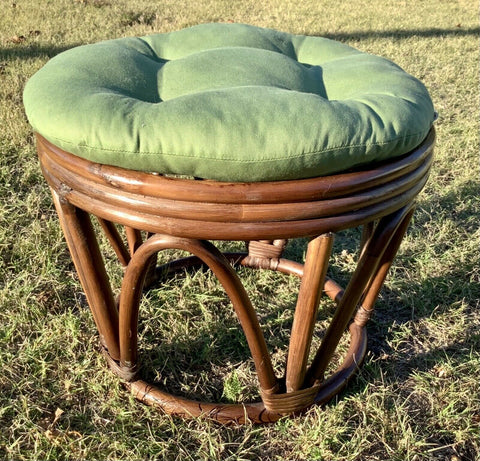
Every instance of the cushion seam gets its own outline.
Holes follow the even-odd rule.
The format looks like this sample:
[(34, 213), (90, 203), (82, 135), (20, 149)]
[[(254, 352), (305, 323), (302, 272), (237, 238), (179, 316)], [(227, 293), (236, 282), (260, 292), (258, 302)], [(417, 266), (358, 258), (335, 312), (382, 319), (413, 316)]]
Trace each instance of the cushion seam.
[(285, 157), (265, 158), (255, 160), (251, 159), (242, 159), (214, 157), (205, 156), (201, 154), (195, 155), (180, 154), (174, 153), (156, 152), (138, 151), (138, 152), (119, 149), (108, 149), (86, 145), (82, 145), (53, 136), (49, 136), (50, 139), (54, 139), (63, 143), (75, 146), (82, 149), (87, 149), (105, 152), (120, 153), (129, 154), (166, 156), (182, 158), (187, 158), (203, 160), (207, 160), (224, 161), (240, 163), (255, 163), (281, 161), (296, 158), (300, 158), (306, 156), (316, 155), (322, 153), (332, 152), (338, 150), (342, 150), (350, 148), (369, 147), (385, 145), (396, 141), (405, 140), (409, 138), (416, 137), (424, 133), (426, 134), (429, 130), (423, 130), (418, 132), (403, 136), (380, 142), (372, 143), (364, 143), (339, 146), (293, 155), (289, 155)]

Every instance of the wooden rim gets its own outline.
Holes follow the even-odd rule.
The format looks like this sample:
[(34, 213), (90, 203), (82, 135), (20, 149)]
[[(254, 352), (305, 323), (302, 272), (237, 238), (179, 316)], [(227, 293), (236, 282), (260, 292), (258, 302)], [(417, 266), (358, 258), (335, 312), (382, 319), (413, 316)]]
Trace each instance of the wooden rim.
[(206, 180), (198, 181), (146, 173), (103, 164), (94, 163), (65, 151), (56, 146), (37, 133), (36, 136), (40, 154), (48, 154), (56, 164), (73, 172), (79, 177), (90, 180), (98, 184), (110, 185), (122, 191), (178, 201), (215, 203), (219, 204), (272, 203), (284, 203), (332, 198), (371, 188), (387, 183), (415, 169), (429, 156), (435, 136), (433, 127), (423, 143), (408, 154), (392, 161), (375, 164), (372, 169), (365, 167), (357, 171), (305, 179), (248, 183), (234, 183)]
[(170, 178), (93, 163), (63, 151), (37, 134), (37, 146), (44, 174), (51, 187), (71, 203), (106, 220), (123, 224), (138, 229), (190, 238), (229, 240), (246, 240), (311, 236), (336, 231), (368, 222), (393, 212), (411, 202), (425, 184), (431, 164), (435, 135), (433, 129), (422, 144), (408, 155), (392, 162), (376, 166), (369, 170), (301, 180), (258, 183), (231, 183)]

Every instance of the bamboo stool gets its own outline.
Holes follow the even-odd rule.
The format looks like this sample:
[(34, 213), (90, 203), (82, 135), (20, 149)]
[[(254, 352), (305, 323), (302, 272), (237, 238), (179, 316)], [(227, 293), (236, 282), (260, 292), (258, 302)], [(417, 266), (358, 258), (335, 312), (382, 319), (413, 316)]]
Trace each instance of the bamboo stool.
[[(415, 198), (426, 182), (432, 159), (434, 130), (420, 146), (405, 157), (367, 170), (303, 180), (259, 183), (228, 183), (167, 178), (110, 166), (95, 164), (67, 153), (37, 135), (37, 145), (43, 172), (52, 189), (54, 201), (70, 251), (93, 314), (110, 368), (127, 382), (136, 397), (143, 402), (160, 406), (165, 412), (185, 416), (207, 415), (223, 423), (243, 423), (247, 418), (255, 422), (273, 422), (283, 415), (299, 412), (316, 403), (326, 402), (341, 390), (362, 361), (366, 350), (366, 323), (372, 314), (375, 301), (412, 216)], [(182, 249), (192, 253), (198, 260), (188, 259), (172, 263), (171, 270), (202, 262), (215, 273), (230, 299), (246, 336), (256, 368), (263, 402), (239, 404), (218, 404), (192, 401), (171, 395), (138, 378), (137, 343), (138, 310), (145, 278), (155, 253), (166, 248)], [(249, 240), (249, 253), (242, 256), (231, 255), (238, 263), (249, 267), (275, 270), (302, 277), (288, 351), (285, 380), (275, 377), (262, 331), (251, 303), (229, 260), (229, 255), (222, 255), (209, 240)], [(363, 225), (362, 249), (357, 267), (347, 287), (343, 289), (326, 275), (334, 232)], [(90, 218), (90, 213), (97, 217), (125, 270), (119, 305), (115, 302)], [(312, 363), (306, 368), (319, 300), (322, 290), (337, 303), (335, 314)], [(286, 239), (311, 236), (304, 265), (280, 258)], [(346, 327), (351, 333), (351, 343), (343, 363), (333, 375), (324, 380), (324, 373)], [(113, 222), (126, 226), (128, 247), (124, 244)], [(141, 241), (140, 229), (152, 234), (146, 241)]]
[[(366, 352), (366, 324), (413, 213), (416, 198), (427, 180), (432, 160), (434, 140), (433, 107), (424, 87), (393, 64), (325, 39), (294, 36), (242, 25), (206, 25), (169, 36), (106, 42), (77, 49), (55, 58), (30, 81), (24, 93), (27, 115), (34, 128), (42, 171), (51, 189), (63, 232), (97, 327), (104, 352), (110, 366), (140, 401), (160, 407), (166, 413), (187, 417), (206, 415), (222, 423), (272, 422), (285, 415), (299, 413), (336, 395), (357, 370)], [(158, 276), (207, 266), (223, 285), (244, 332), (257, 373), (261, 402), (230, 404), (193, 401), (170, 394), (143, 380), (139, 369), (137, 335), (140, 300), (145, 287)], [(235, 269), (237, 265), (292, 274), (301, 278), (283, 378), (276, 376), (259, 320)], [(298, 131), (292, 129), (286, 138), (284, 131), (305, 116), (303, 135), (320, 133), (330, 121), (330, 114), (337, 114), (325, 136), (328, 143), (349, 133), (356, 137), (364, 121), (377, 137), (371, 149), (354, 139), (344, 148), (326, 146), (324, 157), (313, 158), (308, 146), (302, 149), (307, 155), (282, 159), (279, 168), (255, 167), (264, 158), (263, 150), (278, 142), (288, 152)], [(195, 85), (207, 85), (218, 76), (217, 60), (230, 64), (232, 55), (253, 60), (259, 71), (252, 65), (231, 74), (233, 88), (192, 92), (190, 87), (175, 100), (177, 78), (157, 80), (173, 86), (158, 97), (144, 83), (168, 67), (174, 73), (186, 62), (203, 70)], [(320, 86), (319, 74), (334, 86), (335, 65), (324, 60), (339, 55), (349, 71), (348, 59), (364, 64), (374, 81), (372, 93), (376, 99), (348, 97), (342, 105), (328, 99), (339, 88)], [(345, 289), (326, 276), (335, 232), (358, 227), (363, 228), (357, 266)], [(241, 147), (221, 160), (209, 158), (192, 159), (183, 152), (176, 161), (163, 154), (143, 155), (165, 128), (166, 134), (159, 144), (175, 146), (179, 138), (190, 149), (188, 142), (206, 142), (198, 152), (220, 145)], [(120, 296), (115, 300), (90, 216), (97, 218), (125, 271)], [(336, 302), (336, 310), (312, 362), (308, 362), (321, 292)], [(281, 258), (287, 239), (310, 237), (304, 264)], [(342, 364), (332, 375), (325, 374), (345, 330), (350, 331), (350, 344)], [(193, 255), (156, 268), (156, 254), (163, 249), (182, 249)], [(174, 123), (184, 120), (171, 112), (152, 130), (147, 126), (153, 117), (163, 117), (163, 108), (186, 109), (188, 137)], [(248, 241), (248, 253), (222, 254), (213, 241)], [(385, 70), (395, 82), (402, 81), (409, 97), (397, 97), (378, 75)], [(390, 113), (398, 98), (400, 116), (395, 121), (381, 120), (365, 102)], [(413, 130), (387, 151), (390, 134), (405, 122)], [(235, 140), (239, 130), (258, 157), (245, 166), (243, 144)], [(136, 66), (146, 62), (144, 72), (137, 80), (122, 74), (122, 66)], [(84, 99), (81, 89), (100, 79), (103, 61), (108, 62), (103, 82)], [(319, 129), (310, 129), (309, 110), (319, 106)], [(279, 122), (270, 138), (251, 130)], [(193, 54), (174, 60), (176, 50), (191, 46)], [(201, 100), (218, 106), (210, 112), (193, 103)], [(195, 176), (201, 171), (203, 180), (172, 177), (167, 173)], [(98, 114), (88, 112), (94, 102), (106, 104)], [(228, 169), (231, 155), (237, 155), (238, 170)], [(197, 53), (201, 37), (212, 47)], [(280, 107), (289, 107), (279, 116), (274, 110), (277, 96)], [(189, 116), (189, 112), (199, 110), (210, 119)], [(120, 146), (132, 143), (135, 157)], [(250, 106), (245, 117), (231, 115)], [(122, 239), (118, 226), (126, 228), (126, 243)], [(103, 148), (96, 151), (89, 144), (99, 141)], [(234, 119), (242, 126), (234, 129), (228, 124)], [(88, 78), (90, 58), (96, 63)], [(116, 71), (120, 73), (118, 82), (111, 82)], [(124, 130), (137, 130), (121, 139)], [(301, 63), (301, 56), (312, 60), (309, 64)], [(229, 47), (218, 50), (219, 40)], [(263, 80), (274, 79), (270, 89)], [(311, 57), (318, 46), (320, 57)], [(283, 72), (269, 72), (279, 66)], [(264, 121), (256, 123), (259, 112)], [(358, 162), (356, 155), (366, 156)]]

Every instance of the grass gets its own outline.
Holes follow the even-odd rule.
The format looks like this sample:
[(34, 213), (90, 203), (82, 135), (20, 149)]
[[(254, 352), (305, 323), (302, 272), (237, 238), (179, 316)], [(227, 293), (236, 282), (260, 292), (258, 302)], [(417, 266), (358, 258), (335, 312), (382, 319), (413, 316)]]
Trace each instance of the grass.
[[(0, 20), (0, 365), (0, 458), (19, 460), (41, 459), (292, 460), (455, 460), (476, 461), (480, 460), (480, 279), (479, 232), (478, 17), (470, 0), (401, 0), (341, 2), (277, 0), (199, 1), (93, 0), (2, 0)], [(313, 408), (303, 418), (283, 419), (271, 426), (222, 427), (205, 420), (184, 421), (163, 415), (134, 401), (104, 367), (93, 323), (58, 226), (49, 193), (37, 163), (32, 135), (22, 108), (22, 90), (27, 79), (51, 57), (72, 46), (122, 36), (164, 32), (209, 21), (233, 21), (338, 39), (365, 51), (389, 57), (426, 84), (438, 110), (436, 159), (431, 178), (419, 201), (418, 209), (377, 307), (377, 312), (369, 328), (369, 350), (363, 369), (344, 392), (324, 408)], [(219, 286), (207, 273), (180, 279), (147, 297), (141, 309), (155, 320), (143, 326), (142, 349), (147, 365), (158, 365), (156, 378), (175, 391), (233, 401), (255, 395), (254, 378), (243, 339)], [(241, 272), (268, 335), (276, 366), (280, 367), (285, 356), (281, 346), (288, 334), (298, 281), (272, 273), (246, 273)], [(338, 237), (333, 271), (351, 270), (353, 232)], [(294, 241), (289, 255), (301, 259), (303, 250)]]

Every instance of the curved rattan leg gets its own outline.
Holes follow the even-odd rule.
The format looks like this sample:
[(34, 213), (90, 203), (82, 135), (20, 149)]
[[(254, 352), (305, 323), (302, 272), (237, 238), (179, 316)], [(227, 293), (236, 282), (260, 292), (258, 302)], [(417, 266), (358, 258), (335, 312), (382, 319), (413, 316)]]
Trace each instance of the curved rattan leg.
[(127, 370), (136, 366), (138, 309), (143, 288), (143, 280), (146, 274), (150, 259), (160, 250), (170, 248), (185, 250), (195, 255), (209, 266), (223, 286), (233, 305), (235, 311), (246, 336), (255, 365), (262, 392), (267, 393), (275, 392), (277, 388), (277, 382), (263, 335), (254, 309), (236, 273), (226, 259), (211, 243), (204, 241), (178, 238), (161, 235), (154, 235), (141, 245), (134, 254), (126, 270), (121, 292), (119, 314), (120, 364), (121, 368)]
[[(351, 319), (361, 300), (367, 297), (369, 301), (368, 307), (371, 309), (381, 287), (393, 258), (399, 246), (412, 214), (412, 204), (382, 218), (377, 224), (373, 233), (364, 245), (355, 271), (339, 302), (334, 315), (320, 346), (307, 373), (305, 380), (305, 385), (313, 385), (322, 381), (324, 374), (343, 333)], [(355, 324), (357, 328), (363, 328), (367, 320)]]
[(52, 190), (53, 199), (68, 246), (79, 277), (84, 290), (98, 330), (103, 347), (107, 349), (108, 353), (114, 360), (118, 360), (120, 356), (118, 337), (118, 313), (111, 288), (89, 215), (84, 211), (75, 207)]
[(371, 280), (368, 288), (365, 292), (363, 299), (354, 318), (354, 323), (361, 327), (365, 326), (372, 314), (374, 305), (395, 256), (406, 232), (414, 211), (413, 206), (405, 215), (395, 231), (379, 262), (375, 276)]
[(306, 368), (318, 306), (325, 280), (330, 255), (333, 243), (333, 234), (326, 234), (318, 237), (309, 242), (305, 262), (304, 270), (299, 293), (291, 332), (286, 371), (286, 392), (298, 391), (303, 385)]
[(97, 217), (97, 219), (110, 243), (120, 262), (123, 267), (126, 267), (130, 260), (130, 253), (124, 243), (122, 238), (119, 233), (114, 223), (104, 219)]
[[(198, 402), (171, 395), (139, 379), (130, 382), (129, 386), (136, 397), (144, 402), (160, 406), (164, 411), (184, 416), (193, 416), (206, 415), (224, 423), (234, 421), (238, 423), (247, 419), (257, 422), (271, 422), (284, 415), (303, 411), (315, 402), (325, 402), (341, 389), (355, 371), (358, 365), (356, 358), (364, 356), (366, 345), (365, 330), (353, 324), (350, 329), (351, 335), (351, 344), (343, 363), (332, 379), (323, 384), (303, 387), (303, 382), (307, 360), (321, 289), (324, 285), (333, 291), (332, 298), (338, 297), (340, 288), (332, 281), (326, 280), (325, 276), (334, 236), (327, 233), (314, 239), (309, 243), (305, 265), (283, 259), (279, 259), (275, 265), (276, 270), (303, 277), (297, 305), (288, 358), (287, 373), (288, 384), (281, 382), (270, 391), (265, 392), (261, 385), (262, 402), (240, 404), (225, 404)], [(133, 353), (130, 357), (128, 351), (136, 351), (135, 334), (137, 321), (139, 297), (141, 293), (141, 280), (145, 271), (146, 260), (155, 252), (164, 248), (178, 248), (187, 249), (196, 255), (168, 264), (161, 269), (164, 275), (175, 272), (182, 268), (195, 268), (205, 264), (214, 268), (202, 250), (205, 246), (209, 255), (217, 251), (209, 242), (194, 241), (163, 236), (156, 236), (139, 248), (140, 252), (133, 257), (132, 268), (127, 270), (126, 277), (133, 276), (124, 286), (125, 293), (130, 293), (131, 297), (123, 297), (120, 309), (120, 344), (127, 344), (125, 355), (122, 348), (121, 376), (133, 378), (135, 371), (136, 358)], [(222, 267), (231, 273), (230, 264), (225, 265), (227, 257), (231, 262), (261, 269), (264, 264), (259, 265), (243, 254), (216, 255), (222, 260)], [(242, 287), (235, 275), (235, 291), (244, 292)], [(214, 269), (215, 274), (219, 275), (219, 271)], [(247, 340), (250, 335), (246, 332)]]
[(128, 245), (130, 252), (132, 256), (141, 244), (142, 244), (143, 240), (142, 235), (140, 230), (130, 227), (126, 226), (125, 228)]

